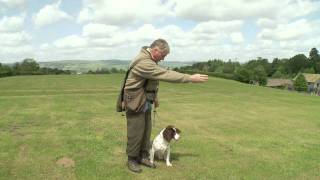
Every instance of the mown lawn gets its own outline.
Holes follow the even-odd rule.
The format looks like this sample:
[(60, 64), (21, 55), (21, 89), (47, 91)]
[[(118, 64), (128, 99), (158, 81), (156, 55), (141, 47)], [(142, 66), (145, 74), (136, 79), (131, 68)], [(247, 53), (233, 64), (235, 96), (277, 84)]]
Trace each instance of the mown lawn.
[[(24, 76), (4, 78), (0, 78), (0, 179), (157, 179), (320, 179), (320, 97), (273, 89), (242, 84), (234, 81), (219, 79), (211, 77), (208, 83), (202, 84), (178, 84), (160, 83), (160, 106), (153, 128), (152, 137), (158, 134), (161, 129), (170, 124), (174, 125), (182, 130), (182, 136), (180, 140), (172, 144), (172, 168), (166, 167), (164, 162), (157, 161), (157, 169), (144, 168), (142, 174), (133, 174), (127, 170), (125, 149), (126, 145), (126, 124), (125, 117), (120, 113), (115, 113), (115, 101), (123, 75), (77, 75), (72, 76)], [(63, 156), (75, 162), (73, 166), (66, 167), (57, 163)]]

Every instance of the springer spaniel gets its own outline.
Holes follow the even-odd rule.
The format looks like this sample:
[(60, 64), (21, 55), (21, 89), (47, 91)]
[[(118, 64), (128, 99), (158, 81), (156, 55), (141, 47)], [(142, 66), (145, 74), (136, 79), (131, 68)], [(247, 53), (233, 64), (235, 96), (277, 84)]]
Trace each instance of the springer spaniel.
[(168, 166), (172, 166), (172, 164), (170, 162), (170, 141), (173, 139), (178, 140), (180, 136), (181, 131), (173, 126), (169, 125), (158, 134), (154, 140), (152, 144), (152, 146), (150, 150), (150, 161), (153, 165), (154, 163), (154, 157), (157, 157), (155, 158), (166, 160), (166, 165)]

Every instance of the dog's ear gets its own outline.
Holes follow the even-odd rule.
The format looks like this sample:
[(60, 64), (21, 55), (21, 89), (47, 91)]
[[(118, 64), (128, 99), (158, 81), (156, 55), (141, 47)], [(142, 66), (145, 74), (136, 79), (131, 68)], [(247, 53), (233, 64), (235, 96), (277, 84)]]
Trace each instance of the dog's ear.
[(173, 129), (175, 127), (173, 125), (169, 125), (165, 128), (167, 129), (171, 129), (169, 128)]
[(180, 134), (181, 132), (181, 130), (177, 128), (175, 128), (177, 133)]
[(170, 142), (172, 138), (173, 139), (174, 138), (174, 134), (175, 132), (172, 126), (167, 126), (163, 132), (163, 136), (166, 141)]

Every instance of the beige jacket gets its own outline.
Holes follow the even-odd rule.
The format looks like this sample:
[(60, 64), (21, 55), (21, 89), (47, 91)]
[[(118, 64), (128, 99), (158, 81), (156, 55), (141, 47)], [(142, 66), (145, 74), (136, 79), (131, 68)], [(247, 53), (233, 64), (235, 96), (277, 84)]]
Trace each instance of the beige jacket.
[[(156, 62), (152, 60), (151, 55), (147, 50), (147, 47), (143, 47), (138, 55), (132, 62), (130, 66), (136, 61), (139, 61), (131, 70), (128, 76), (125, 86), (124, 91), (124, 95), (130, 96), (130, 100), (135, 98), (136, 95), (140, 99), (142, 104), (144, 100), (141, 100), (141, 93), (145, 93), (147, 99), (152, 101), (156, 98), (158, 89), (159, 81), (163, 81), (177, 83), (184, 83), (191, 82), (190, 75), (177, 72), (163, 68), (156, 63)], [(126, 100), (126, 98), (123, 99)]]

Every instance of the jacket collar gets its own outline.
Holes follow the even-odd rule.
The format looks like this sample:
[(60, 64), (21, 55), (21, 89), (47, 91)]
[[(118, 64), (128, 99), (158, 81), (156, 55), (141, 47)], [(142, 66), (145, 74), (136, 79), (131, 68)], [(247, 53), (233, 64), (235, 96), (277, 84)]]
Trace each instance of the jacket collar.
[(150, 47), (146, 46), (143, 46), (141, 49), (141, 53), (145, 54), (146, 55), (152, 60), (155, 62), (153, 59), (151, 54), (149, 50), (147, 49)]

